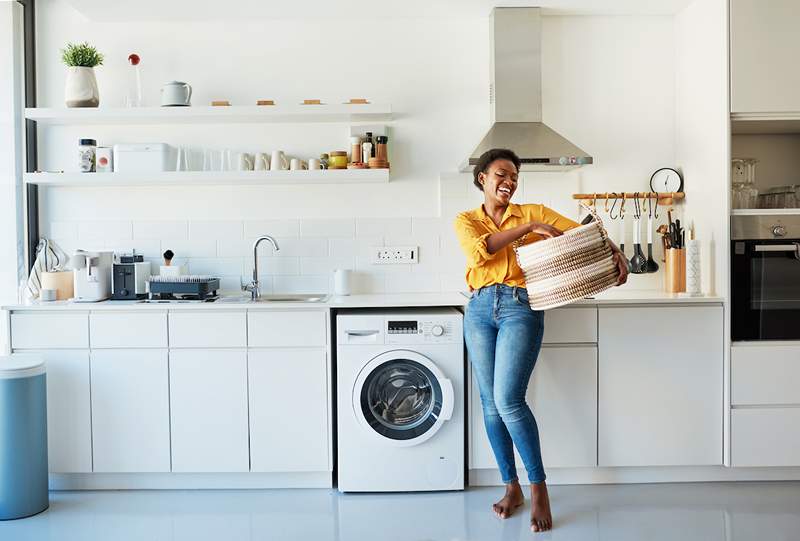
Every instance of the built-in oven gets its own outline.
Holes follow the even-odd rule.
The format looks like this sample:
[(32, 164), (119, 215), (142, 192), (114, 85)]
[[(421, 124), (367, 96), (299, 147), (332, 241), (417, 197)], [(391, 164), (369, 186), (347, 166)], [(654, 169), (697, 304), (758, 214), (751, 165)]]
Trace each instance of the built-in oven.
[(732, 340), (737, 341), (762, 340), (800, 340), (800, 216), (785, 216), (732, 216), (731, 276), (732, 300)]

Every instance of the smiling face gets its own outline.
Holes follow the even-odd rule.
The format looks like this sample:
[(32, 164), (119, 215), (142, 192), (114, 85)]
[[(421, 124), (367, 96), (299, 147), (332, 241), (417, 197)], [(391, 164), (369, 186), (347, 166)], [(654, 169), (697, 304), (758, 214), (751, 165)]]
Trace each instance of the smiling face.
[(498, 159), (489, 164), (485, 173), (480, 173), (478, 178), (482, 184), (486, 202), (501, 206), (507, 206), (516, 190), (518, 181), (518, 170), (512, 161), (505, 159)]

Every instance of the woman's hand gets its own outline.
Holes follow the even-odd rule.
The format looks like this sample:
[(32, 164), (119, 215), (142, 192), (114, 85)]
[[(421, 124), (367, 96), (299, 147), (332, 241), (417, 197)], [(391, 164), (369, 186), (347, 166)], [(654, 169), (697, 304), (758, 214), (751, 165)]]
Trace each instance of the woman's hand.
[(535, 234), (542, 236), (546, 238), (550, 238), (559, 236), (564, 235), (562, 231), (550, 225), (544, 223), (536, 222), (531, 222), (528, 224), (529, 232)]
[(619, 271), (619, 277), (616, 286), (620, 286), (626, 283), (629, 274), (628, 269), (628, 261), (625, 255), (615, 246), (614, 247), (612, 257), (615, 264), (616, 264)]

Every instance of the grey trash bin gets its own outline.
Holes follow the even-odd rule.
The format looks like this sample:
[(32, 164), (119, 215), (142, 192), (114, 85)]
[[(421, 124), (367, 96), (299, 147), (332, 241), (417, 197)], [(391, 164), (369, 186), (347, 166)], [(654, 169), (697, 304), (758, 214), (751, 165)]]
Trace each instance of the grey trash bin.
[(47, 424), (46, 403), (46, 379), (44, 362), (41, 356), (32, 354), (13, 354), (9, 356), (0, 356), (0, 520), (16, 519), (38, 514), (49, 507), (48, 488)]

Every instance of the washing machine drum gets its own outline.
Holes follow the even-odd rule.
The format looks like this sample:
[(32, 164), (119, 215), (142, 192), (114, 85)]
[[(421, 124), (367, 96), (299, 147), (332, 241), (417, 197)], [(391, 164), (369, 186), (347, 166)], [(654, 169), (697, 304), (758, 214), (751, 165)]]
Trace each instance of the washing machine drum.
[(388, 444), (406, 446), (419, 444), (433, 436), (452, 415), (454, 401), (452, 384), (431, 360), (421, 354), (411, 351), (399, 350), (382, 354), (368, 362), (359, 374), (353, 390), (353, 409), (361, 424), (368, 433)]

